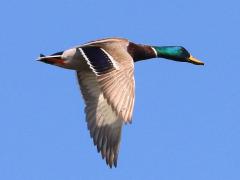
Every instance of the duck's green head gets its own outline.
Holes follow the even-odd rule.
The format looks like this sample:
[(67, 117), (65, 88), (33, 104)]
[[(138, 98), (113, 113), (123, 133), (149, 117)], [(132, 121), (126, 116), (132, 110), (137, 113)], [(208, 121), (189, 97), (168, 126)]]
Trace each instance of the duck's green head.
[(174, 60), (174, 61), (187, 62), (198, 65), (204, 65), (204, 63), (197, 59), (192, 56), (184, 47), (180, 46), (153, 46), (154, 49), (158, 57), (160, 57), (168, 59)]

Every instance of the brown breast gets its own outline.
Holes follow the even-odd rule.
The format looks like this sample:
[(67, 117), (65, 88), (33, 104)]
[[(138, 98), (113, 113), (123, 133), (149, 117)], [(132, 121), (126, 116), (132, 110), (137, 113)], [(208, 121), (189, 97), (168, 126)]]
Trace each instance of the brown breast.
[(142, 60), (153, 58), (157, 57), (156, 56), (155, 52), (154, 51), (151, 46), (137, 44), (130, 42), (129, 43), (127, 50), (129, 53), (133, 58), (134, 62), (136, 62)]

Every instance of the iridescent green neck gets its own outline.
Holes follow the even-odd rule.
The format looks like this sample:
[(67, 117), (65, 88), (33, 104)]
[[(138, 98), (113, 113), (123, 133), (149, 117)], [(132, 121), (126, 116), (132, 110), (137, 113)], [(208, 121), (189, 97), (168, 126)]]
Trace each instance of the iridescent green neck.
[(159, 57), (175, 60), (183, 59), (191, 55), (186, 51), (186, 49), (180, 46), (153, 46), (153, 47), (156, 51), (158, 57)]

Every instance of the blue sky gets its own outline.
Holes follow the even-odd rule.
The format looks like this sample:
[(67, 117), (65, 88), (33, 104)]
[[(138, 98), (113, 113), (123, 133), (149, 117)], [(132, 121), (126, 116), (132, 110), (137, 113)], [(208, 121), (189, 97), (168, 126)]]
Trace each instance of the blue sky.
[[(1, 4), (0, 19), (1, 24), (0, 33), (1, 47), (0, 70), (0, 96), (1, 100), (0, 121), (0, 179), (9, 180), (50, 180), (54, 179), (63, 180), (96, 179), (100, 180), (111, 179), (147, 179), (176, 180), (235, 180), (240, 178), (240, 100), (239, 69), (240, 65), (239, 52), (240, 13), (239, 8), (240, 4), (238, 0), (218, 1), (202, 1), (178, 0), (167, 1), (151, 0), (145, 1), (127, 0), (111, 1), (75, 0), (31, 1), (3, 0)], [(124, 37), (138, 43), (157, 45), (181, 45), (186, 48), (195, 56), (207, 64), (203, 67), (161, 59), (155, 59), (137, 63), (135, 67), (136, 89), (136, 98), (133, 123), (124, 127), (117, 169), (109, 169), (101, 159), (94, 146), (87, 130), (83, 111), (84, 107), (74, 72), (34, 61), (40, 53), (49, 54), (92, 40), (112, 36)]]

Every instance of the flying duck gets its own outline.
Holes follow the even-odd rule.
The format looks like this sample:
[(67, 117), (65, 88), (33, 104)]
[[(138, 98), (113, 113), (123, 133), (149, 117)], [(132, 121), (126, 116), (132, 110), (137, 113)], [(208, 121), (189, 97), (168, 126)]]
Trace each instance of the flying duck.
[(135, 94), (134, 67), (134, 62), (154, 58), (163, 58), (181, 62), (186, 62), (198, 65), (204, 65), (204, 63), (194, 58), (183, 46), (153, 46), (136, 44), (126, 39), (120, 38), (107, 38), (89, 42), (85, 44), (46, 56), (40, 54), (39, 61), (64, 68), (74, 70), (76, 71), (77, 77), (85, 104), (85, 109), (87, 125), (94, 143), (101, 154), (103, 159), (105, 158), (107, 164), (112, 168), (113, 164), (116, 168), (117, 163), (121, 134), (121, 130), (124, 123), (130, 123), (132, 118), (134, 104)]

